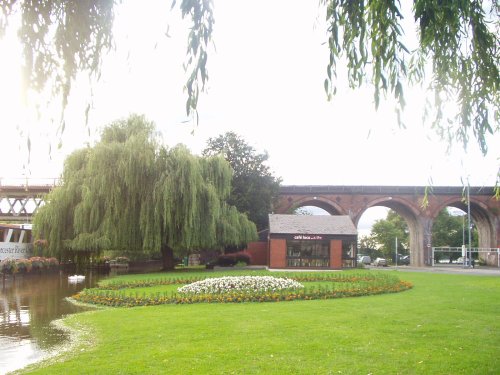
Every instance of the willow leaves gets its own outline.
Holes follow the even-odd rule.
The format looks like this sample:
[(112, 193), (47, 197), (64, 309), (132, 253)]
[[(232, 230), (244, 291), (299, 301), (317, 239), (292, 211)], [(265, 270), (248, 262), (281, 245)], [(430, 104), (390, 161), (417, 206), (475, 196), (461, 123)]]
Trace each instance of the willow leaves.
[(255, 225), (233, 207), (225, 203), (229, 195), (232, 172), (227, 162), (220, 157), (201, 158), (191, 154), (186, 147), (179, 145), (169, 150), (161, 146), (155, 137), (154, 125), (141, 116), (132, 116), (127, 119), (110, 124), (103, 132), (101, 141), (91, 148), (76, 151), (66, 160), (62, 185), (54, 190), (48, 198), (48, 204), (40, 209), (35, 219), (36, 234), (48, 239), (51, 253), (60, 255), (66, 250), (81, 252), (97, 252), (107, 249), (146, 252), (159, 252), (167, 246), (180, 256), (190, 250), (204, 248), (218, 248), (227, 244), (240, 245), (256, 238)]
[[(399, 114), (406, 104), (403, 88), (413, 84), (428, 82), (432, 95), (429, 101), (429, 109), (433, 116), (433, 125), (440, 135), (451, 145), (458, 141), (466, 148), (470, 138), (475, 138), (482, 152), (487, 154), (487, 143), (486, 136), (499, 131), (499, 51), (500, 42), (498, 33), (500, 8), (496, 1), (462, 0), (435, 1), (431, 0), (414, 0), (412, 9), (419, 35), (418, 46), (411, 52), (405, 45), (405, 34), (412, 31), (403, 29), (412, 23), (403, 23), (402, 2), (398, 0), (321, 0), (327, 7), (327, 21), (329, 25), (329, 42), (330, 56), (325, 83), (325, 89), (330, 97), (335, 93), (337, 63), (342, 56), (346, 57), (350, 87), (360, 87), (366, 78), (374, 85), (374, 101), (377, 108), (382, 94), (391, 94), (398, 104), (397, 110), (399, 119)], [(450, 103), (457, 103), (456, 109), (450, 109)], [(426, 70), (432, 72), (426, 82)], [(454, 113), (454, 117), (446, 114), (447, 110)]]
[[(398, 118), (406, 103), (404, 88), (416, 83), (426, 82), (426, 70), (432, 71), (429, 75), (430, 88), (434, 94), (429, 106), (433, 113), (433, 123), (438, 132), (452, 144), (456, 141), (462, 142), (465, 148), (471, 137), (475, 139), (483, 153), (487, 152), (487, 135), (499, 132), (499, 33), (499, 21), (500, 7), (497, 0), (414, 0), (410, 13), (416, 23), (419, 40), (414, 50), (410, 52), (405, 43), (404, 35), (413, 32), (411, 24), (403, 23), (403, 4), (410, 3), (397, 0), (320, 0), (326, 8), (329, 58), (324, 86), (329, 97), (336, 93), (337, 64), (342, 55), (346, 57), (349, 85), (359, 88), (367, 79), (373, 85), (375, 106), (379, 105), (381, 96), (390, 93), (397, 102)], [(113, 23), (119, 0), (68, 1), (37, 0), (33, 1), (0, 0), (0, 38), (5, 32), (11, 19), (18, 15), (22, 16), (18, 34), (24, 49), (24, 70), (28, 87), (40, 92), (51, 90), (62, 98), (62, 108), (66, 106), (71, 88), (79, 72), (87, 73), (92, 78), (100, 79), (102, 59), (113, 46)], [(185, 88), (187, 93), (186, 108), (188, 115), (197, 115), (198, 99), (208, 80), (208, 60), (214, 25), (214, 0), (172, 0), (172, 8), (179, 8), (183, 18), (189, 20), (191, 27), (188, 35), (185, 66), (187, 77)], [(449, 103), (457, 103), (452, 110), (454, 117), (443, 115)]]

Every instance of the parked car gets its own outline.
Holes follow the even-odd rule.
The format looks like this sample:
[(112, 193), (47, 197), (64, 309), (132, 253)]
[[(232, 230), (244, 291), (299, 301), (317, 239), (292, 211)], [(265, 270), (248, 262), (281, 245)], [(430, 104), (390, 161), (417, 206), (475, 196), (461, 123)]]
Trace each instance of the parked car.
[(409, 265), (410, 263), (410, 256), (408, 255), (403, 255), (405, 256), (398, 255), (398, 259), (397, 264), (400, 265)]
[(387, 266), (387, 262), (385, 258), (376, 258), (374, 262), (373, 263), (374, 266)]
[(357, 262), (360, 263), (367, 265), (369, 265), (371, 262), (371, 257), (366, 255), (359, 254), (357, 258)]
[(467, 265), (465, 266), (470, 266), (470, 263), (469, 258), (465, 257), (466, 258), (462, 257), (459, 257), (456, 262), (458, 264)]

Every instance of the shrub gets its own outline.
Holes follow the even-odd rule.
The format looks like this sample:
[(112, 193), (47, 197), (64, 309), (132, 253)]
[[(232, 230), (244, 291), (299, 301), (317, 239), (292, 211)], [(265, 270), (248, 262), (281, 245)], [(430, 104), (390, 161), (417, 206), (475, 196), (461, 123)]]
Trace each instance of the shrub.
[(24, 258), (15, 259), (11, 258), (5, 259), (0, 262), (0, 273), (7, 274), (11, 274), (20, 273), (24, 274), (28, 273), (32, 271), (40, 271), (40, 272), (45, 270), (50, 271), (58, 268), (59, 262), (56, 258), (32, 257), (28, 259)]
[(32, 270), (35, 271), (40, 271), (46, 268), (47, 264), (45, 258), (39, 257), (31, 257), (30, 260), (32, 264)]
[(246, 265), (250, 265), (251, 263), (251, 256), (247, 253), (241, 252), (237, 252), (239, 253), (234, 253), (234, 256), (238, 264), (239, 262), (243, 263), (246, 263)]
[(218, 256), (216, 264), (223, 267), (227, 267), (234, 266), (237, 262), (234, 256), (231, 255), (233, 254), (225, 254), (227, 255), (222, 255)]
[(19, 274), (20, 273), (27, 273), (31, 271), (32, 269), (32, 262), (28, 259), (17, 259), (16, 262)]
[(231, 253), (218, 256), (217, 261), (217, 265), (225, 267), (231, 266), (235, 266), (236, 264), (240, 263), (240, 266), (247, 265), (251, 264), (251, 258), (249, 254), (242, 252), (238, 252), (234, 253)]
[(33, 245), (34, 251), (34, 255), (42, 255), (44, 251), (48, 246), (48, 244), (47, 240), (43, 239), (38, 239), (34, 241)]
[(11, 258), (3, 259), (0, 263), (0, 271), (4, 274), (14, 274), (18, 272), (18, 268), (17, 265), (16, 260)]

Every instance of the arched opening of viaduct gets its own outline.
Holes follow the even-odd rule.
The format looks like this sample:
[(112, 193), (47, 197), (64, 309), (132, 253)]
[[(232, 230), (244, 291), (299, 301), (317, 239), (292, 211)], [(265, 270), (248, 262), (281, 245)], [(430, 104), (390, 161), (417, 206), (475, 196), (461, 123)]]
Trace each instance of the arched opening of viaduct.
[[(275, 208), (275, 213), (291, 213), (298, 208), (308, 206), (318, 207), (326, 211), (331, 215), (349, 215), (356, 226), (364, 212), (371, 207), (382, 206), (392, 209), (400, 215), (406, 222), (408, 226), (410, 239), (410, 263), (414, 266), (424, 266), (432, 264), (432, 230), (433, 222), (441, 210), (447, 207), (454, 207), (466, 212), (468, 208), (463, 187), (432, 187), (426, 195), (426, 187), (394, 186), (294, 186), (281, 186), (279, 201)], [(478, 231), (480, 248), (495, 248), (500, 247), (500, 200), (494, 199), (494, 189), (490, 187), (470, 187), (470, 213)], [(427, 203), (423, 204), (426, 197)]]

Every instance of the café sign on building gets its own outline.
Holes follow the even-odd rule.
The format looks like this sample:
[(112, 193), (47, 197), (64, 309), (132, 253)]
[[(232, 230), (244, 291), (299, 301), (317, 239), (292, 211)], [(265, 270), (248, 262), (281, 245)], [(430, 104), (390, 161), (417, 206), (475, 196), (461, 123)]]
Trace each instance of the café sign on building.
[(349, 216), (345, 215), (318, 215), (314, 216), (306, 215), (292, 215), (270, 214), (269, 219), (269, 259), (268, 263), (270, 268), (304, 268), (327, 269), (337, 269), (355, 267), (356, 263), (357, 230)]

